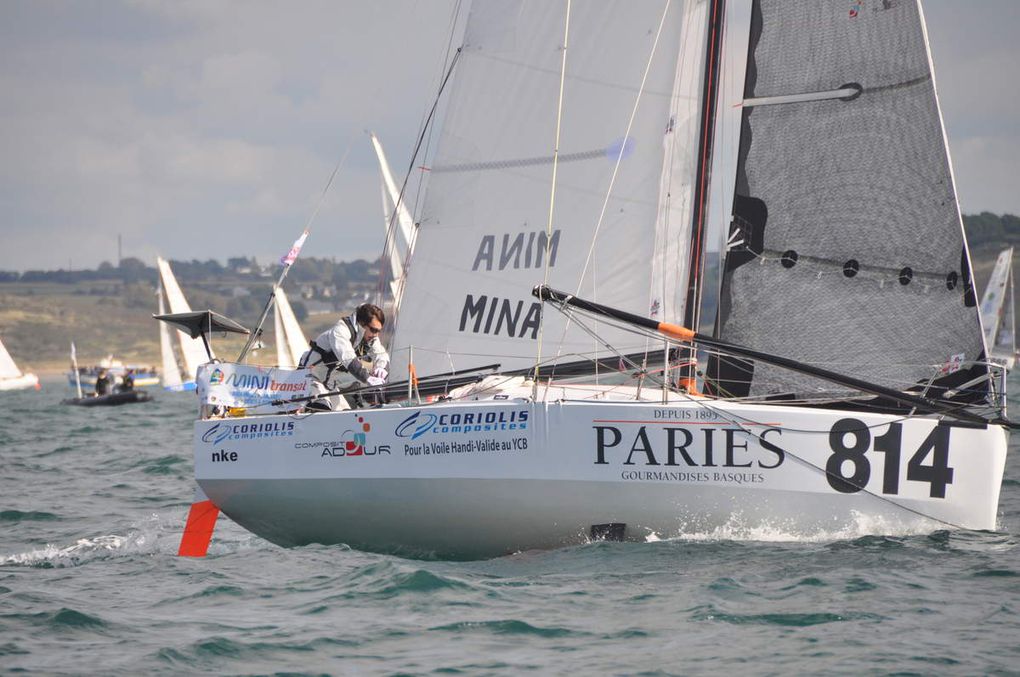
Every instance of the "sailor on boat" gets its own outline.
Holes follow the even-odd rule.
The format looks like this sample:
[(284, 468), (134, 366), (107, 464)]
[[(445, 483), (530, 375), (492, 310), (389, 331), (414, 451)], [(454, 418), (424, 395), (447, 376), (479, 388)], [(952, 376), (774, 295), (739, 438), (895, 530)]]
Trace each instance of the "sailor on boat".
[(128, 369), (122, 378), (120, 386), (118, 388), (118, 392), (128, 392), (133, 390), (135, 385), (133, 369)]
[[(379, 338), (385, 324), (385, 315), (380, 307), (366, 303), (359, 306), (351, 315), (343, 317), (332, 327), (322, 333), (310, 342), (310, 349), (302, 355), (299, 366), (311, 370), (323, 392), (337, 387), (335, 381), (343, 381), (342, 376), (346, 374), (360, 382), (372, 386), (381, 386), (387, 381), (390, 358)], [(341, 397), (340, 408), (349, 408)]]
[(113, 381), (106, 369), (100, 369), (96, 379), (95, 390), (95, 396), (104, 396), (110, 394), (113, 385)]

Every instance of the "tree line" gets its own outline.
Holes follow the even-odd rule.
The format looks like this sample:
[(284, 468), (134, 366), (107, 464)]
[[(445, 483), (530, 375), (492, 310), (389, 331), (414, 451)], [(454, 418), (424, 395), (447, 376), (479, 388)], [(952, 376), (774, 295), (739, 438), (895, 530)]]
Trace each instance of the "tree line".
[[(117, 281), (127, 284), (140, 283), (157, 284), (158, 270), (135, 257), (126, 257), (116, 266), (104, 260), (96, 269), (59, 270), (0, 271), (0, 283), (38, 283), (42, 282), (68, 284), (103, 281)], [(204, 260), (171, 260), (170, 264), (178, 279), (196, 282), (255, 282), (276, 277), (281, 269), (278, 263), (260, 264), (254, 258), (233, 257), (222, 263), (214, 259)], [(341, 263), (327, 258), (303, 257), (294, 264), (287, 279), (294, 284), (330, 284), (343, 289), (351, 282), (373, 283), (377, 280), (379, 263), (360, 259)]]
[[(46, 271), (42, 270), (14, 271), (0, 271), (0, 283), (23, 282), (27, 283), (44, 282), (69, 284), (100, 281), (113, 281), (156, 284), (158, 275), (156, 268), (133, 256), (121, 260), (118, 266), (103, 261), (96, 269)], [(375, 283), (378, 278), (379, 261), (359, 260), (340, 262), (328, 258), (302, 257), (295, 264), (287, 277), (292, 284), (329, 284), (343, 290), (351, 283)], [(225, 264), (213, 259), (201, 260), (171, 260), (171, 266), (179, 279), (197, 282), (226, 282), (257, 281), (275, 277), (279, 271), (279, 263), (259, 264), (254, 258), (233, 257), (227, 259)], [(1012, 214), (997, 215), (989, 212), (962, 216), (971, 249), (978, 250), (998, 249), (1013, 245), (1020, 246), (1020, 218)]]

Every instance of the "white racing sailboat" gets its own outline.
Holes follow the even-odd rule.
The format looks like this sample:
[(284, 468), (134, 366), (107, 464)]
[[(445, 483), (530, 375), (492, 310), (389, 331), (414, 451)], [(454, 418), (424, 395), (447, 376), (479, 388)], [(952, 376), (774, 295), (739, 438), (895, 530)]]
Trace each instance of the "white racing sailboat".
[(1014, 298), (1014, 285), (1012, 271), (1013, 246), (1000, 252), (981, 302), (981, 317), (985, 335), (985, 340), (990, 352), (990, 360), (1003, 366), (1009, 371), (1013, 368), (1016, 360)]
[[(163, 383), (164, 389), (174, 391), (195, 390), (195, 377), (199, 366), (210, 359), (200, 338), (194, 338), (177, 329), (170, 328), (166, 323), (159, 322)], [(159, 273), (159, 287), (157, 291), (159, 316), (164, 314), (168, 308), (170, 313), (186, 313), (192, 311), (181, 290), (168, 261), (157, 256), (157, 266)], [(172, 334), (176, 334), (176, 343), (180, 351), (180, 363), (175, 352)]]
[[(452, 67), (452, 82), (391, 353), (420, 376), (385, 389), (402, 403), (366, 409), (295, 416), (249, 406), (241, 416), (198, 420), (194, 428), (195, 474), (201, 493), (192, 510), (180, 553), (203, 555), (218, 512), (278, 544), (345, 543), (361, 549), (450, 557), (485, 557), (600, 538), (643, 540), (723, 529), (734, 536), (767, 527), (803, 538), (995, 528), (1008, 438), (1003, 380), (988, 363), (919, 3), (909, 0), (855, 10), (838, 1), (752, 0), (748, 36), (724, 25), (724, 0), (593, 3), (572, 14), (567, 3), (476, 1)], [(723, 263), (719, 315), (711, 333), (699, 333), (710, 185), (728, 187), (732, 214)], [(744, 93), (735, 101), (719, 99), (723, 46), (739, 38)], [(730, 110), (740, 112), (739, 144), (719, 130), (713, 125)], [(695, 371), (692, 345), (709, 358)]]
[(38, 378), (35, 374), (22, 372), (17, 365), (0, 339), (0, 391), (17, 390), (40, 387)]

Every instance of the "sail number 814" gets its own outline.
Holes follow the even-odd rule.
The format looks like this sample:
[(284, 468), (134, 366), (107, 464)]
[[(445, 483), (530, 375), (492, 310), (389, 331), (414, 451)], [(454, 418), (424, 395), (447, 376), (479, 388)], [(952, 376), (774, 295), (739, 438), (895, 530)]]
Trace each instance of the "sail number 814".
[[(870, 449), (884, 454), (882, 493), (894, 495), (899, 493), (901, 459), (902, 423), (892, 423), (884, 434), (875, 437), (873, 446), (871, 431), (864, 422), (851, 418), (844, 418), (836, 422), (831, 428), (828, 438), (832, 453), (826, 464), (826, 476), (830, 486), (840, 493), (855, 493), (865, 489), (871, 477), (872, 465), (865, 453)], [(954, 471), (948, 464), (950, 426), (939, 423), (928, 435), (908, 461), (906, 481), (927, 482), (930, 487), (930, 498), (945, 498), (947, 485), (952, 484)]]

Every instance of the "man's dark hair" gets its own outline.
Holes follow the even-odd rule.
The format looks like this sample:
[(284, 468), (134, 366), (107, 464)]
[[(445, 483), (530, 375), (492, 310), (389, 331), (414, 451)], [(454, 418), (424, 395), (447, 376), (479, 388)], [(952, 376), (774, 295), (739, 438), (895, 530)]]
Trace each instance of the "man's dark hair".
[(366, 303), (359, 306), (356, 310), (356, 319), (357, 323), (364, 326), (368, 326), (373, 318), (378, 320), (382, 326), (385, 326), (385, 316), (382, 309), (375, 305)]

